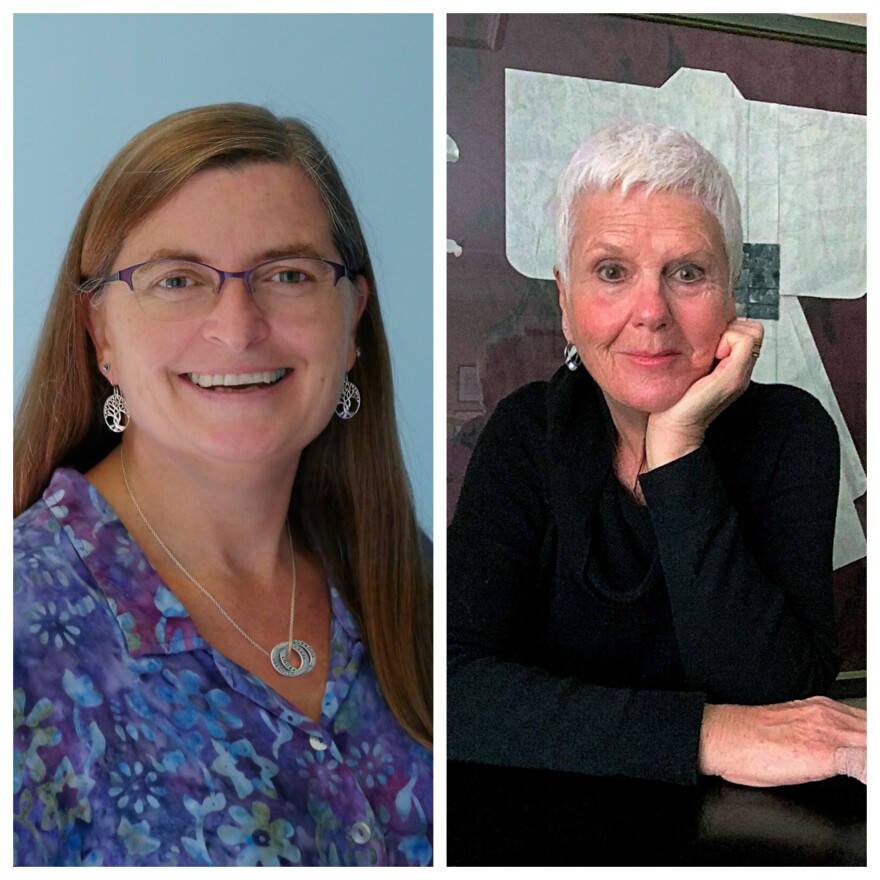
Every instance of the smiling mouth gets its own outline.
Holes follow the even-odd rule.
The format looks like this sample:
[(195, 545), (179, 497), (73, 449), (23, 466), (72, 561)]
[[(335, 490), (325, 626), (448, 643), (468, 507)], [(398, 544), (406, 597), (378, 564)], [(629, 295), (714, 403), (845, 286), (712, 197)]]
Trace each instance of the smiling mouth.
[(676, 351), (667, 350), (658, 352), (648, 352), (636, 351), (624, 352), (625, 355), (633, 361), (642, 365), (661, 365), (667, 363), (676, 358), (680, 353)]
[(678, 356), (678, 351), (626, 351), (625, 354), (629, 355), (629, 357), (640, 358), (647, 361), (652, 360), (663, 360), (669, 358)]
[(186, 379), (204, 389), (215, 391), (221, 391), (240, 392), (259, 387), (268, 387), (275, 384), (283, 378), (291, 371), (283, 368), (275, 370), (244, 374), (223, 374), (189, 373), (182, 374)]

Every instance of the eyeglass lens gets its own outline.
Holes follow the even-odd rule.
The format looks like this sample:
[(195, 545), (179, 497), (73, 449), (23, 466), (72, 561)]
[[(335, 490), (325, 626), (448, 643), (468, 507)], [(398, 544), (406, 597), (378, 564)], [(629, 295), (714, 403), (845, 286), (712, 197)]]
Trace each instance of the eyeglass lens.
[[(167, 320), (178, 320), (209, 312), (213, 308), (223, 283), (233, 279), (223, 279), (219, 272), (202, 264), (188, 261), (163, 259), (147, 263), (134, 270), (131, 277), (132, 289), (144, 311), (152, 317)], [(249, 282), (250, 291), (257, 305), (266, 313), (290, 312), (309, 307), (326, 295), (336, 284), (336, 272), (332, 265), (318, 259), (302, 257), (280, 259), (258, 266), (245, 277)]]

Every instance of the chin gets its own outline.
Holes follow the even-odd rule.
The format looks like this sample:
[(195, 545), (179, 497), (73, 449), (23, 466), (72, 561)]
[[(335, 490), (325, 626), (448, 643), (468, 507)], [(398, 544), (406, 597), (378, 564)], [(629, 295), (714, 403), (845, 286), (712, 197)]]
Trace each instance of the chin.
[(273, 436), (269, 433), (243, 429), (221, 432), (206, 432), (200, 437), (192, 437), (192, 447), (198, 450), (201, 455), (229, 465), (256, 465), (296, 458), (305, 443), (288, 437)]
[(676, 404), (683, 396), (689, 386), (685, 383), (681, 386), (677, 383), (669, 387), (649, 387), (646, 382), (645, 386), (635, 389), (625, 389), (618, 392), (610, 391), (605, 392), (606, 400), (613, 401), (634, 411), (650, 415), (666, 411)]

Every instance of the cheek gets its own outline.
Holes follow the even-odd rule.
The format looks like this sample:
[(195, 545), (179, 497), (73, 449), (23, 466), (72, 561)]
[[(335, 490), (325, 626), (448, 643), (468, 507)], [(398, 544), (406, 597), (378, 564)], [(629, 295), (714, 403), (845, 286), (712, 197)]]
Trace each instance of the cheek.
[(574, 306), (570, 313), (572, 325), (570, 329), (577, 341), (578, 337), (582, 342), (594, 345), (600, 345), (611, 342), (615, 339), (626, 324), (626, 315), (624, 310), (604, 303), (580, 299)]
[(311, 332), (298, 335), (297, 340), (291, 343), (290, 347), (303, 353), (317, 370), (322, 382), (335, 382), (337, 372), (341, 376), (348, 368), (349, 355), (352, 349), (350, 316), (341, 311), (334, 319), (317, 322), (310, 328)]
[(692, 359), (697, 366), (710, 366), (715, 357), (716, 350), (722, 334), (729, 322), (726, 317), (726, 313), (721, 313), (715, 308), (710, 314), (698, 313), (684, 316), (680, 322), (685, 337), (693, 352)]
[(191, 334), (179, 332), (183, 329), (170, 324), (161, 324), (158, 328), (138, 321), (127, 325), (122, 323), (117, 334), (116, 360), (123, 379), (130, 388), (137, 388), (148, 394), (153, 393), (157, 387), (157, 377), (173, 371), (174, 367), (185, 362), (184, 353), (194, 350), (195, 344)]

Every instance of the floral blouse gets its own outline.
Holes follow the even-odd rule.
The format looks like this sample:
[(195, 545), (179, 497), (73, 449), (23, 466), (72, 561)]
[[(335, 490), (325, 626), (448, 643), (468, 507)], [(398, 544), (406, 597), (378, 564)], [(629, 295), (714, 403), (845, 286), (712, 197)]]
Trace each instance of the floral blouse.
[(319, 724), (310, 720), (272, 689), (204, 642), (183, 607), (163, 582), (106, 501), (78, 472), (59, 468), (41, 500), (14, 522), (14, 803), (15, 863), (21, 865), (430, 865), (432, 858), (432, 755), (403, 731), (381, 696), (371, 664), (352, 619), (336, 591), (332, 590), (331, 665)]

